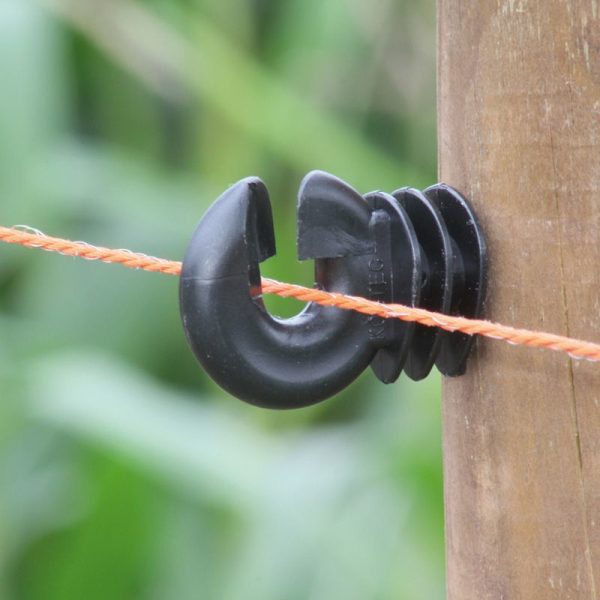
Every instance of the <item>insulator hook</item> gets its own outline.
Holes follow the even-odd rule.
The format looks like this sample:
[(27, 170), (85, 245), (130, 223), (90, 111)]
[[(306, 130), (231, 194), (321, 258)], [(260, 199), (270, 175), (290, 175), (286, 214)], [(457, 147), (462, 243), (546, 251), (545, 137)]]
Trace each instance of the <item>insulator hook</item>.
[[(379, 379), (387, 383), (395, 381), (404, 367), (410, 377), (417, 380), (427, 376), (435, 361), (444, 375), (462, 374), (472, 338), (418, 325), (310, 303), (298, 315), (284, 320), (269, 314), (262, 301), (259, 263), (275, 254), (275, 239), (270, 201), (266, 187), (259, 178), (246, 178), (231, 187), (215, 201), (198, 225), (184, 257), (180, 285), (180, 303), (183, 326), (193, 352), (209, 375), (229, 393), (252, 404), (270, 408), (295, 408), (314, 404), (344, 389), (370, 365)], [(454, 189), (439, 184), (422, 193), (408, 188), (389, 194), (377, 191), (363, 196), (347, 184), (326, 172), (314, 171), (305, 177), (299, 189), (297, 251), (300, 260), (314, 259), (316, 286), (321, 289), (472, 317), (481, 315), (486, 279), (486, 252), (482, 232), (468, 203)]]

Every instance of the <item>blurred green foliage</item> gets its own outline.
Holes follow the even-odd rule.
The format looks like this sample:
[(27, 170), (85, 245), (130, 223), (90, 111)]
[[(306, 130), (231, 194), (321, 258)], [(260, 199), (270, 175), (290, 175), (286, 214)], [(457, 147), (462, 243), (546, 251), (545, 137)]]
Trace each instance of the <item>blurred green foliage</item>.
[[(438, 378), (383, 387), (368, 373), (337, 398), (308, 410), (279, 413), (256, 409), (230, 399), (205, 377), (188, 351), (178, 319), (177, 279), (3, 246), (0, 273), (0, 596), (1, 600), (149, 599), (304, 600), (430, 599), (443, 597), (443, 524)], [(346, 1), (296, 0), (1, 0), (0, 5), (0, 222), (5, 225), (26, 223), (52, 234), (174, 258), (181, 257), (193, 226), (213, 199), (233, 181), (253, 173), (262, 177), (272, 192), (279, 254), (264, 265), (264, 275), (311, 284), (311, 266), (295, 261), (295, 192), (302, 175), (312, 167), (332, 171), (363, 192), (435, 181), (434, 3), (415, 0)], [(295, 302), (269, 298), (270, 309), (286, 316), (299, 310)]]

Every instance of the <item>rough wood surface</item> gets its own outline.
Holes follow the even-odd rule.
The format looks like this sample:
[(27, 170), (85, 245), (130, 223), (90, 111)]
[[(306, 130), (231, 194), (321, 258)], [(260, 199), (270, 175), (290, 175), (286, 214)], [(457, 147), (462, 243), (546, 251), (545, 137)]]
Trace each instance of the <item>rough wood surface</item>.
[[(464, 192), (475, 205), (488, 237), (491, 268), (487, 317), (501, 322), (600, 341), (600, 7), (597, 0), (438, 0), (439, 35), (438, 78), (440, 179)], [(501, 343), (478, 340), (465, 377), (445, 381), (443, 403), (448, 595), (451, 600), (490, 599), (597, 598), (600, 594), (600, 365), (566, 359), (551, 352), (510, 347)]]

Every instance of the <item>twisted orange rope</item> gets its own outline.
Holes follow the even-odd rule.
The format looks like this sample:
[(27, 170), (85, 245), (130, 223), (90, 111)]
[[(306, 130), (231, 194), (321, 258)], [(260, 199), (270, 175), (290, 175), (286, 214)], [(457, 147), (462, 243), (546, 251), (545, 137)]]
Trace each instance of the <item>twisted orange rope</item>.
[[(573, 358), (600, 362), (600, 345), (563, 336), (511, 327), (482, 320), (447, 315), (423, 309), (396, 304), (387, 304), (334, 292), (329, 292), (281, 282), (262, 277), (262, 292), (296, 299), (387, 318), (398, 318), (405, 321), (413, 321), (426, 326), (439, 327), (448, 331), (459, 331), (469, 335), (480, 335), (514, 344), (565, 352)], [(36, 248), (91, 260), (121, 264), (126, 267), (175, 275), (181, 274), (181, 262), (166, 260), (123, 249), (110, 249), (48, 236), (30, 228), (26, 231), (16, 228), (0, 227), (0, 241)]]

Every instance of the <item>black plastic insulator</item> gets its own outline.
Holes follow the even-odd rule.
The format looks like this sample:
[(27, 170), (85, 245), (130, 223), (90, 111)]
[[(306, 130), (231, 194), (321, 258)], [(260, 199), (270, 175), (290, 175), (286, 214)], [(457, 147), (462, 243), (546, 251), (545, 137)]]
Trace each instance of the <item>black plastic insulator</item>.
[[(180, 286), (180, 306), (185, 333), (195, 355), (212, 378), (233, 395), (252, 404), (272, 408), (293, 408), (314, 404), (342, 390), (370, 365), (379, 379), (390, 384), (404, 371), (414, 380), (425, 377), (435, 363), (444, 375), (462, 375), (472, 341), (471, 337), (394, 319), (387, 319), (309, 303), (301, 313), (287, 320), (269, 315), (261, 299), (260, 263), (276, 253), (270, 201), (266, 187), (259, 178), (246, 178), (228, 189), (209, 209), (197, 227), (184, 258)], [(469, 204), (456, 190), (444, 185), (432, 186), (423, 192), (405, 187), (391, 194), (373, 192), (362, 196), (342, 180), (316, 170), (303, 178), (298, 197), (298, 255), (301, 260), (314, 259), (317, 288), (471, 317), (481, 316), (486, 285), (486, 250), (482, 231)]]

